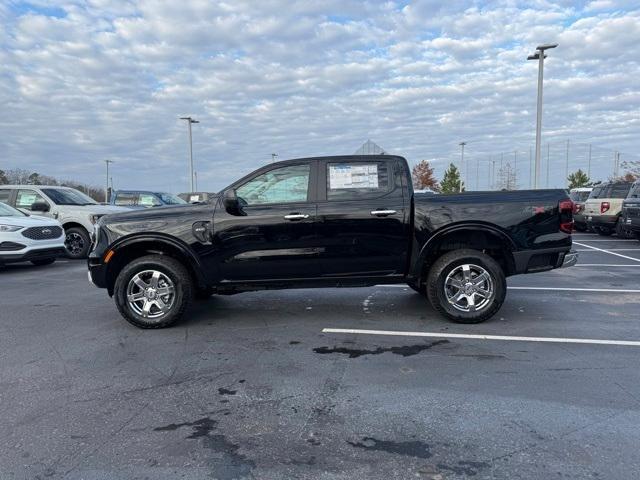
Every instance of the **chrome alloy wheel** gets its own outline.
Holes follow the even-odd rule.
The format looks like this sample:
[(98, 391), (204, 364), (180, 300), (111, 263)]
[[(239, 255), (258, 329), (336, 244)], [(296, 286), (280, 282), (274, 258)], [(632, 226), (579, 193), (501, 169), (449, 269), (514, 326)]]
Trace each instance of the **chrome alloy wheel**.
[(467, 312), (473, 312), (485, 308), (491, 301), (495, 294), (493, 281), (488, 271), (478, 265), (470, 264), (465, 264), (455, 267), (447, 276), (444, 283), (444, 292), (448, 302), (455, 308), (460, 311)]
[(85, 241), (82, 236), (78, 233), (73, 232), (66, 235), (64, 244), (66, 249), (71, 255), (76, 256), (81, 254), (84, 249), (85, 245)]
[(145, 270), (134, 275), (129, 282), (127, 288), (127, 299), (129, 307), (136, 313), (146, 318), (156, 319), (162, 317), (170, 311), (173, 305), (175, 298), (175, 286), (169, 277), (160, 271), (154, 270)]

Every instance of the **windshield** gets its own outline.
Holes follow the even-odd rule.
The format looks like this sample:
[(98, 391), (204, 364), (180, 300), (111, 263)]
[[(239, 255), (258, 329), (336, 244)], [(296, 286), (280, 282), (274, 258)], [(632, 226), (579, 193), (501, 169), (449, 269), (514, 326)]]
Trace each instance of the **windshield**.
[(161, 192), (162, 193), (157, 193), (157, 194), (160, 198), (164, 204), (172, 205), (179, 204), (184, 204), (188, 203), (184, 200), (172, 194)]
[(80, 191), (73, 189), (52, 189), (46, 188), (41, 190), (57, 205), (76, 205), (80, 206), (97, 204), (97, 202)]
[(11, 207), (5, 204), (0, 202), (0, 216), (5, 217), (19, 217), (28, 216), (18, 210)]
[(584, 202), (589, 197), (590, 193), (590, 191), (576, 191), (570, 193), (570, 199), (574, 202)]

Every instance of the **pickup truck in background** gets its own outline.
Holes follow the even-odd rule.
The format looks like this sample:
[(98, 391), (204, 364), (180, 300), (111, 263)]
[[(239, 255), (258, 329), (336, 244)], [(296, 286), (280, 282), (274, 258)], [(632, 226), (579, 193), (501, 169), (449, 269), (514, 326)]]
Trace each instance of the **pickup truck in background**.
[(408, 162), (400, 156), (379, 155), (304, 158), (268, 164), (227, 187), (209, 204), (132, 211), (103, 218), (96, 224), (93, 247), (88, 263), (90, 281), (113, 296), (124, 319), (141, 328), (158, 328), (172, 325), (181, 318), (194, 297), (268, 289), (322, 287), (352, 287), (382, 284), (406, 284), (427, 297), (436, 310), (456, 323), (480, 323), (496, 313), (506, 297), (506, 276), (537, 272), (575, 264), (577, 256), (572, 252), (573, 205), (565, 190), (476, 192), (448, 195), (414, 194)]

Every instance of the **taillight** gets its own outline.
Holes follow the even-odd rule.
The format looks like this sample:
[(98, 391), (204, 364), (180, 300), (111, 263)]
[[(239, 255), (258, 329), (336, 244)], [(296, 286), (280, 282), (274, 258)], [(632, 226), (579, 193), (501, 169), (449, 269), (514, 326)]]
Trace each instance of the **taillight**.
[(600, 209), (600, 213), (602, 214), (606, 212), (610, 209), (610, 203), (608, 202), (601, 202)]
[(571, 234), (573, 229), (573, 214), (575, 207), (575, 205), (570, 199), (559, 201), (560, 228), (562, 232)]

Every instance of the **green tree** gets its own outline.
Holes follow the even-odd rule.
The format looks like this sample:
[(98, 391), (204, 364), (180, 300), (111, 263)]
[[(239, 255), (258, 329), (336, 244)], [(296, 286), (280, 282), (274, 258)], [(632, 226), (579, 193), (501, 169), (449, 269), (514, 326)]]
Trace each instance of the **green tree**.
[(0, 170), (0, 184), (7, 184), (9, 183), (8, 180), (6, 173), (2, 170)]
[(568, 189), (574, 188), (585, 187), (590, 186), (591, 182), (587, 174), (580, 169), (577, 170), (577, 171), (570, 174), (567, 178), (568, 184)]
[(441, 191), (443, 193), (456, 193), (461, 191), (465, 191), (464, 181), (462, 182), (459, 171), (455, 165), (451, 163), (446, 171), (445, 171), (443, 179), (440, 185)]

